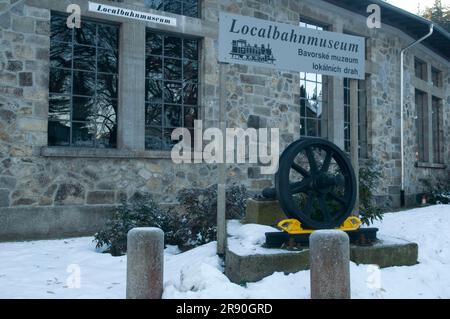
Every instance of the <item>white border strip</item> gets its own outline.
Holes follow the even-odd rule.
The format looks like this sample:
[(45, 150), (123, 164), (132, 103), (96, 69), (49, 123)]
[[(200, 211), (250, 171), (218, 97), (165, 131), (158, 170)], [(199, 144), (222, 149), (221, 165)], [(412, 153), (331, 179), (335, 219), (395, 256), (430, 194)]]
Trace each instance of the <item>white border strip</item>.
[(177, 19), (175, 18), (152, 14), (139, 11), (101, 4), (93, 2), (89, 2), (89, 11), (104, 14), (121, 17), (133, 19), (147, 22), (151, 22), (164, 25), (177, 26)]

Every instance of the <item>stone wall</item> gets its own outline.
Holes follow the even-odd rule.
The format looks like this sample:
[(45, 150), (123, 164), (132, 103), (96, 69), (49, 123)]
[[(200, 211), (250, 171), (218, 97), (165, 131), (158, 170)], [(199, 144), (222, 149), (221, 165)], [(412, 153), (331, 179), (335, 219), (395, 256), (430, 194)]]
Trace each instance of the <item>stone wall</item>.
[[(116, 204), (138, 191), (153, 193), (160, 202), (175, 203), (178, 189), (185, 187), (205, 187), (217, 181), (216, 165), (190, 164), (174, 165), (168, 155), (139, 150), (66, 150), (47, 148), (48, 85), (49, 65), (49, 29), (50, 9), (64, 12), (68, 2), (48, 0), (0, 0), (0, 239), (50, 237), (93, 233), (109, 215)], [(220, 10), (296, 25), (305, 17), (330, 25), (330, 29), (338, 32), (358, 30), (363, 36), (369, 37), (368, 84), (368, 132), (369, 156), (374, 158), (384, 177), (377, 191), (380, 204), (386, 207), (398, 207), (400, 194), (399, 63), (400, 48), (413, 40), (391, 27), (368, 31), (364, 18), (321, 1), (267, 0), (251, 0), (229, 1), (203, 0), (202, 20), (179, 18), (178, 31), (202, 37), (201, 80), (200, 97), (204, 127), (219, 126), (219, 67), (217, 63), (217, 19)], [(281, 150), (300, 136), (299, 90), (299, 73), (236, 65), (225, 66), (228, 127), (280, 127)], [(422, 177), (437, 178), (450, 172), (445, 170), (414, 167), (415, 128), (413, 119), (406, 122), (407, 182), (407, 194), (412, 196), (422, 190), (418, 179)], [(343, 117), (342, 79), (330, 79), (329, 133), (331, 141), (343, 146)], [(273, 177), (261, 175), (257, 166), (247, 165), (228, 165), (228, 181), (244, 183), (254, 192), (272, 184)], [(445, 139), (450, 140), (450, 113), (447, 108), (450, 101), (449, 61), (439, 63), (445, 75), (446, 97)], [(142, 0), (125, 0), (123, 5), (145, 11)], [(422, 48), (414, 53), (441, 61), (430, 51)], [(412, 54), (407, 56), (408, 70), (413, 69)], [(449, 165), (450, 147), (446, 144), (446, 160)], [(89, 208), (96, 212), (95, 217), (89, 216)], [(81, 4), (86, 7), (87, 1), (72, 1)], [(406, 80), (413, 78), (409, 70)], [(79, 225), (92, 225), (89, 229)], [(33, 218), (23, 218), (31, 213)], [(411, 87), (405, 91), (412, 93)]]

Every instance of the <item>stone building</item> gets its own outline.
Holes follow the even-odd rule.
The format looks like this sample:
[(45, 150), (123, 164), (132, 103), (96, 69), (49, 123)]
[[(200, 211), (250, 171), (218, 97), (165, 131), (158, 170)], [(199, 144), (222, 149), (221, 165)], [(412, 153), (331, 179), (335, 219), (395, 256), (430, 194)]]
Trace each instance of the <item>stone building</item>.
[[(329, 139), (347, 151), (350, 151), (350, 87), (348, 79), (233, 64), (225, 66), (226, 86), (219, 86), (218, 47), (218, 16), (222, 11), (305, 27), (366, 37), (366, 78), (358, 83), (360, 162), (373, 159), (383, 176), (376, 193), (379, 204), (387, 208), (399, 208), (401, 185), (400, 106), (400, 50), (429, 32), (430, 22), (379, 1), (343, 0), (150, 0), (95, 1), (103, 4), (177, 19), (177, 26), (91, 12), (85, 0), (0, 0), (0, 240), (54, 237), (92, 233), (102, 225), (117, 203), (139, 191), (153, 193), (161, 202), (174, 203), (177, 190), (183, 187), (205, 187), (217, 181), (217, 166), (202, 164), (173, 164), (170, 155), (170, 134), (174, 127), (192, 126), (193, 119), (201, 119), (205, 127), (217, 127), (219, 119), (219, 96), (224, 88), (226, 97), (227, 127), (280, 127), (281, 149), (301, 136), (319, 136)], [(407, 205), (416, 205), (417, 195), (425, 191), (422, 179), (434, 182), (450, 178), (450, 35), (436, 25), (431, 37), (406, 52), (405, 60), (405, 189)], [(254, 192), (272, 184), (272, 177), (261, 175), (257, 167), (247, 164), (228, 166), (228, 180), (246, 184)], [(381, 5), (382, 28), (368, 29), (366, 8), (371, 2)], [(81, 28), (68, 29), (66, 9), (71, 2), (81, 7)]]

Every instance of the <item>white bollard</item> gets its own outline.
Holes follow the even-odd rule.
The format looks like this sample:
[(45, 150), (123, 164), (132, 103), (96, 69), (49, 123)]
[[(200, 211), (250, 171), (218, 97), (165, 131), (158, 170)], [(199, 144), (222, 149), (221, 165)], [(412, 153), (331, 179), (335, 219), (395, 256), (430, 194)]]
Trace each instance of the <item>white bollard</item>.
[(349, 237), (345, 232), (337, 230), (319, 230), (312, 233), (309, 240), (310, 254), (310, 275), (311, 299), (350, 299), (351, 295), (350, 286), (350, 258)]
[(161, 299), (163, 291), (163, 272), (164, 250), (164, 232), (158, 228), (134, 228), (128, 232), (127, 239), (127, 272), (126, 299)]

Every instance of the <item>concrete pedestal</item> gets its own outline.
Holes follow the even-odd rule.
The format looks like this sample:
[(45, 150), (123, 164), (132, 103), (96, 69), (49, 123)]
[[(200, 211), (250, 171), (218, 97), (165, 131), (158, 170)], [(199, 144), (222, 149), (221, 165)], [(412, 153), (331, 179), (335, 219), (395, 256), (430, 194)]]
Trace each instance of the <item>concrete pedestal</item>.
[[(309, 269), (309, 249), (305, 249), (298, 251), (293, 251), (278, 249), (267, 249), (260, 247), (256, 253), (248, 254), (244, 254), (233, 248), (239, 246), (230, 242), (238, 239), (229, 237), (229, 244), (227, 246), (225, 262), (225, 273), (232, 282), (239, 284), (258, 281), (276, 272), (293, 273), (303, 270)], [(397, 238), (384, 237), (372, 246), (360, 246), (350, 245), (350, 260), (357, 264), (373, 264), (377, 265), (381, 268), (396, 266), (408, 266), (417, 264), (418, 254), (418, 244)]]
[(273, 200), (257, 199), (248, 198), (247, 203), (246, 215), (244, 221), (244, 222), (248, 224), (258, 224), (263, 225), (274, 226), (278, 224), (282, 220), (287, 218), (284, 214), (279, 204), (278, 200)]

